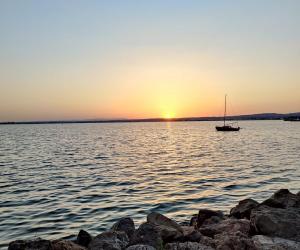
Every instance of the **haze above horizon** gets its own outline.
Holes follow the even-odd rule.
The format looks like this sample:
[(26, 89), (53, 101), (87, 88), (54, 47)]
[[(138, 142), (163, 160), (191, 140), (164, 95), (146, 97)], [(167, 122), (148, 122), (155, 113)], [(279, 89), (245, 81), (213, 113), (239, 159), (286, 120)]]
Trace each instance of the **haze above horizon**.
[(137, 118), (160, 117), (164, 118), (183, 117), (221, 116), (223, 112), (224, 94), (228, 93), (228, 105), (229, 115), (272, 112), (283, 113), (298, 111), (300, 107), (300, 28), (300, 2), (295, 0), (237, 1), (157, 1), (120, 0), (112, 1), (61, 1), (14, 1), (2, 0), (0, 4), (0, 121), (91, 119)]

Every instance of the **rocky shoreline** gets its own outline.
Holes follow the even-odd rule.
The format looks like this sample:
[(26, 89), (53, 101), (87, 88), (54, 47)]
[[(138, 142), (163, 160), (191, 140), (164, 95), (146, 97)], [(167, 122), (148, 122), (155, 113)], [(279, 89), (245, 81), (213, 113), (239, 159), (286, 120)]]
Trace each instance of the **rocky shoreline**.
[(251, 199), (246, 199), (239, 202), (236, 206), (231, 209), (230, 214), (226, 215), (219, 211), (210, 210), (201, 208), (196, 216), (194, 216), (185, 224), (180, 224), (169, 218), (161, 214), (155, 212), (148, 214), (146, 221), (136, 228), (132, 219), (128, 217), (122, 218), (118, 221), (108, 230), (96, 236), (93, 236), (81, 229), (75, 241), (70, 241), (61, 239), (55, 240), (49, 240), (38, 238), (30, 240), (18, 240), (12, 241), (9, 245), (8, 250), (126, 250), (232, 250), (293, 250), (300, 249), (300, 192), (294, 194), (285, 189), (281, 189), (273, 194), (270, 198), (260, 203)]

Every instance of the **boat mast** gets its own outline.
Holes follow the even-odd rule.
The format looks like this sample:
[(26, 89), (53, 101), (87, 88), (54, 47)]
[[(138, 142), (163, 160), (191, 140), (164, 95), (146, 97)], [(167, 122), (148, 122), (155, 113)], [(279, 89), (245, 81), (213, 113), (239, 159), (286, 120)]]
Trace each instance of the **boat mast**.
[(225, 95), (225, 104), (224, 117), (224, 125), (225, 127), (226, 115), (226, 99), (227, 95)]

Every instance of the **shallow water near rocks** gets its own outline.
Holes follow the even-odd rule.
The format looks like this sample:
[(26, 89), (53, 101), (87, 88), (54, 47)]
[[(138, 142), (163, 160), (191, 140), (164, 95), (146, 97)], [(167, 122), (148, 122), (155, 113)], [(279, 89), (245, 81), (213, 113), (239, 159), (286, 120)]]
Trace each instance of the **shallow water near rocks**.
[(201, 208), (212, 208), (228, 212), (239, 200), (251, 197), (259, 201), (263, 200), (280, 188), (289, 188), (293, 193), (300, 190), (300, 123), (277, 121), (244, 121), (239, 124), (243, 129), (239, 132), (227, 133), (215, 131), (216, 122), (173, 122), (139, 123), (30, 125), (4, 125), (0, 127), (0, 248), (5, 248), (10, 241), (17, 239), (25, 239), (37, 236), (49, 239), (54, 239), (78, 233), (79, 229), (84, 229), (95, 235), (110, 227), (120, 217), (131, 216), (137, 224), (141, 223), (150, 211), (160, 212), (180, 222), (188, 221)]

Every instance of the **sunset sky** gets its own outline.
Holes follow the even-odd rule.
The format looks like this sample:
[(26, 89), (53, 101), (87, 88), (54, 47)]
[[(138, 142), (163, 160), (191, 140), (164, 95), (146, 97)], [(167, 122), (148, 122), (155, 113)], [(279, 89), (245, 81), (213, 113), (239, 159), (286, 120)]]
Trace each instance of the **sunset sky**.
[(300, 0), (284, 0), (246, 1), (154, 0), (64, 1), (58, 0), (44, 1), (0, 0), (0, 121), (114, 118), (178, 117), (222, 115), (224, 95), (228, 94), (228, 108), (230, 114), (243, 114), (267, 112), (295, 112), (300, 110)]

